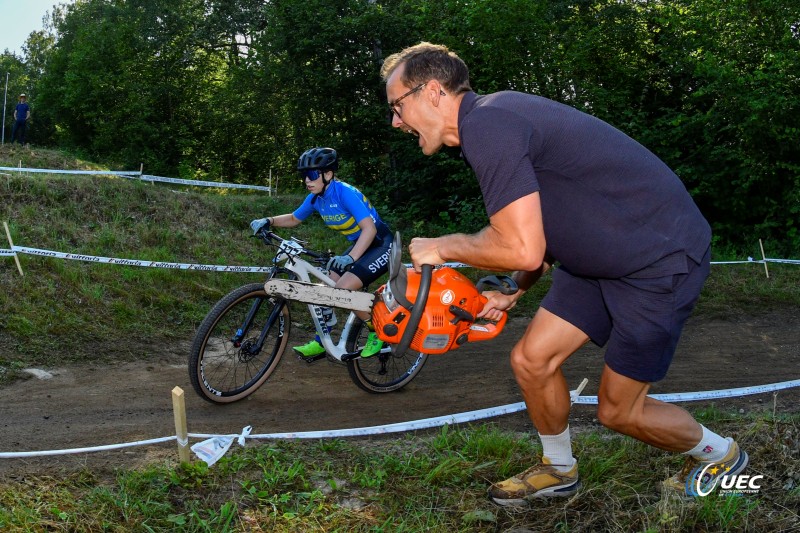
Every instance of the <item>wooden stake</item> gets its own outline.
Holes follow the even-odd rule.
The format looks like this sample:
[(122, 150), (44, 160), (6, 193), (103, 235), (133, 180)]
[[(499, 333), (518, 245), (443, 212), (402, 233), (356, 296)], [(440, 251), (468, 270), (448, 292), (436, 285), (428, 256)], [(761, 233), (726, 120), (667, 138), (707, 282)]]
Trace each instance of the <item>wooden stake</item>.
[(765, 270), (766, 278), (769, 279), (769, 276), (768, 267), (765, 255), (763, 244), (761, 239), (759, 239), (759, 243), (762, 256), (762, 258)]
[(188, 437), (184, 390), (176, 385), (172, 390), (172, 399), (175, 424), (178, 447), (179, 459), (182, 463), (190, 461), (190, 449), (188, 443)]
[[(4, 221), (3, 224), (9, 244), (11, 250), (13, 251), (14, 246), (11, 237), (9, 228), (6, 221)], [(24, 276), (24, 273), (21, 267), (18, 257), (16, 253), (13, 255), (16, 265), (21, 276)]]

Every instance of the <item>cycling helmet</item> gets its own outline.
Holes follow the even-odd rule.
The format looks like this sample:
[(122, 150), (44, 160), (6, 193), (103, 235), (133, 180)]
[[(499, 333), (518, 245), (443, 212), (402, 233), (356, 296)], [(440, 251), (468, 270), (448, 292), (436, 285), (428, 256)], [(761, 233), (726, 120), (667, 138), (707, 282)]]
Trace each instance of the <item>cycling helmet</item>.
[(338, 156), (336, 150), (331, 148), (317, 147), (308, 150), (301, 155), (298, 161), (297, 168), (298, 171), (311, 170), (317, 170), (326, 171), (331, 170), (335, 171), (338, 170)]

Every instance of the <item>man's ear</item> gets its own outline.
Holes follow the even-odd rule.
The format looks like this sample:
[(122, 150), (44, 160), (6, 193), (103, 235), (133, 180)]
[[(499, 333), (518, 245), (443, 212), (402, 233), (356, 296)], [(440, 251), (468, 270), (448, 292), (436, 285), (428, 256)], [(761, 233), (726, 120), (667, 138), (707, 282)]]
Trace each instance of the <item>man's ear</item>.
[(431, 101), (434, 106), (438, 107), (440, 98), (446, 94), (441, 83), (437, 79), (432, 79), (428, 84), (427, 90), (429, 95), (430, 95)]

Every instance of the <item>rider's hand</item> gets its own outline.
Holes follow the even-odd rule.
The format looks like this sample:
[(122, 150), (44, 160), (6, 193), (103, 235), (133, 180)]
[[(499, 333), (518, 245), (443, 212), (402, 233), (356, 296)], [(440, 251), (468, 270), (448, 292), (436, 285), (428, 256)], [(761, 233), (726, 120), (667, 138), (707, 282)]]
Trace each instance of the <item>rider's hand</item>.
[(269, 217), (265, 218), (252, 220), (250, 226), (253, 231), (254, 235), (258, 233), (260, 229), (269, 229), (270, 225)]
[(504, 311), (507, 311), (514, 307), (522, 291), (516, 293), (511, 295), (505, 295), (496, 291), (486, 291), (481, 294), (489, 299), (483, 309), (477, 316), (479, 318), (485, 318), (492, 321), (499, 321), (502, 317)]
[(328, 261), (327, 268), (329, 270), (334, 269), (338, 271), (344, 271), (348, 267), (354, 263), (354, 259), (349, 255), (344, 255), (342, 256), (337, 256), (333, 257)]

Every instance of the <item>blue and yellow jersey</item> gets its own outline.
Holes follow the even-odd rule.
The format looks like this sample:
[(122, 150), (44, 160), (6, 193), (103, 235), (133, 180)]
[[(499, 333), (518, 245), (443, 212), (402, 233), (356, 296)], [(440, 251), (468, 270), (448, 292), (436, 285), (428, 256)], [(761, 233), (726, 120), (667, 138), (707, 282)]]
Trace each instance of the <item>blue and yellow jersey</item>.
[(363, 193), (349, 184), (333, 179), (326, 189), (323, 195), (314, 200), (315, 194), (309, 194), (293, 214), (298, 220), (303, 221), (315, 211), (319, 213), (325, 223), (328, 227), (341, 233), (350, 241), (356, 241), (361, 233), (358, 222), (370, 216), (377, 227), (378, 237), (383, 237), (389, 233), (388, 227), (380, 218), (377, 212)]

